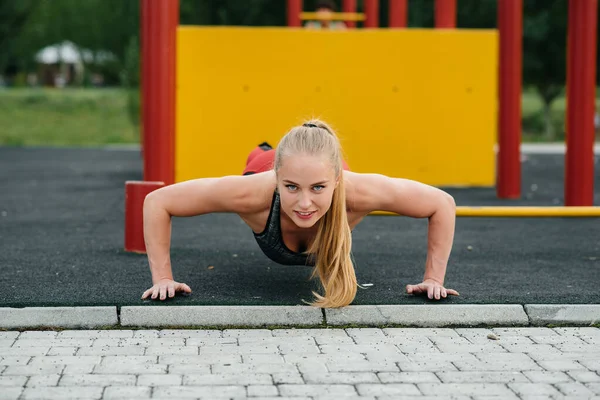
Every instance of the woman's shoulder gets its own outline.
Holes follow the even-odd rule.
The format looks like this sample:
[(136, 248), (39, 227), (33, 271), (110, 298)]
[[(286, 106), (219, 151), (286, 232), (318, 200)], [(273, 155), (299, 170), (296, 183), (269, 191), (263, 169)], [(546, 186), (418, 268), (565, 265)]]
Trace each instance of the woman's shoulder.
[(258, 213), (270, 208), (275, 190), (276, 190), (276, 176), (273, 170), (239, 177), (238, 182), (243, 185), (245, 196), (245, 206), (241, 213), (247, 214)]
[(386, 188), (389, 183), (389, 177), (380, 174), (370, 173), (358, 173), (350, 171), (344, 171), (344, 182), (346, 190), (347, 205), (349, 210), (359, 213), (368, 213), (380, 208), (383, 197), (387, 196), (388, 189)]

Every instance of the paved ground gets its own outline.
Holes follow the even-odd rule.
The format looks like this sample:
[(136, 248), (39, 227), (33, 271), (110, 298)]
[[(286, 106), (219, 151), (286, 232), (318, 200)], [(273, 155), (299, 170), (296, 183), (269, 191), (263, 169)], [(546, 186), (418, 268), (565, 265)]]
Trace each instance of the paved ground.
[(0, 399), (65, 399), (166, 398), (240, 399), (244, 398), (311, 399), (569, 399), (600, 399), (600, 328), (555, 328), (421, 329), (221, 330), (204, 331), (182, 330), (46, 331), (0, 332)]

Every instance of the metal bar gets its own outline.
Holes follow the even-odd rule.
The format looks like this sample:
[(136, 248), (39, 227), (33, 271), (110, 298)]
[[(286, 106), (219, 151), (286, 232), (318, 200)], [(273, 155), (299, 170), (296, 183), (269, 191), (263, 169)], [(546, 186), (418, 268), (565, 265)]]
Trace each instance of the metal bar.
[(570, 206), (589, 206), (593, 205), (594, 189), (594, 125), (596, 69), (597, 17), (597, 0), (569, 0), (567, 79), (567, 132), (566, 137), (567, 149), (565, 158), (565, 205)]
[(303, 8), (303, 0), (287, 0), (287, 23), (288, 27), (301, 27), (301, 23), (300, 14)]
[[(460, 206), (456, 206), (456, 216), (459, 217), (600, 217), (600, 207), (546, 207), (524, 206), (486, 206), (482, 207)], [(395, 213), (384, 211), (376, 211), (369, 214), (372, 215), (387, 215), (398, 216)]]
[[(345, 13), (356, 13), (357, 7), (356, 0), (343, 0), (342, 7), (342, 11)], [(351, 29), (357, 28), (356, 27), (356, 21), (352, 20), (346, 20), (346, 26)]]
[(457, 13), (456, 8), (456, 0), (435, 0), (435, 28), (447, 28), (451, 29), (456, 28), (456, 17)]
[(521, 133), (521, 100), (522, 78), (522, 0), (498, 0), (499, 55), (499, 102), (497, 179), (496, 186), (497, 197), (504, 199), (516, 199), (521, 197), (521, 166), (520, 155)]
[(141, 0), (141, 24), (142, 96), (143, 168), (143, 176), (145, 181), (160, 181), (170, 184), (174, 183), (175, 92), (176, 29), (179, 22), (179, 0), (165, 0), (161, 1), (147, 0)]
[(406, 28), (408, 25), (408, 0), (389, 0), (389, 27), (402, 28)]
[(301, 20), (325, 20), (329, 21), (333, 20), (342, 21), (364, 21), (366, 18), (365, 14), (361, 13), (331, 13), (307, 12), (303, 12), (299, 14)]
[(364, 0), (364, 12), (366, 15), (365, 23), (364, 24), (364, 28), (379, 28), (379, 0)]

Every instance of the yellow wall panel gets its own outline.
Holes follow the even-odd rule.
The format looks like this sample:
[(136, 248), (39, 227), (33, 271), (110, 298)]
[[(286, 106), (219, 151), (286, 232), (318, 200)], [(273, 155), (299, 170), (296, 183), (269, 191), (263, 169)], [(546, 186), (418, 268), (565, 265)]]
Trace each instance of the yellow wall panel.
[(493, 186), (495, 179), (495, 158), (497, 90), (497, 33), (492, 30), (395, 30), (309, 31), (285, 28), (179, 27), (177, 42), (176, 181), (241, 173), (248, 153), (260, 142), (267, 141), (273, 145), (292, 127), (311, 117), (322, 118), (338, 130), (350, 168), (357, 172), (374, 172), (417, 180), (434, 185)]

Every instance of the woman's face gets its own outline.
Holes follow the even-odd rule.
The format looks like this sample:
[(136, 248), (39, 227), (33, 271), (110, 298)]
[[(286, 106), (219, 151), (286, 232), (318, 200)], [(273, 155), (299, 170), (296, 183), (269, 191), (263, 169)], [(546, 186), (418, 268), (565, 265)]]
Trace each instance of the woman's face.
[(283, 160), (278, 172), (278, 189), (281, 201), (281, 210), (300, 228), (310, 228), (327, 212), (331, 205), (333, 193), (337, 183), (334, 169), (330, 162), (321, 157), (302, 154), (286, 156)]

